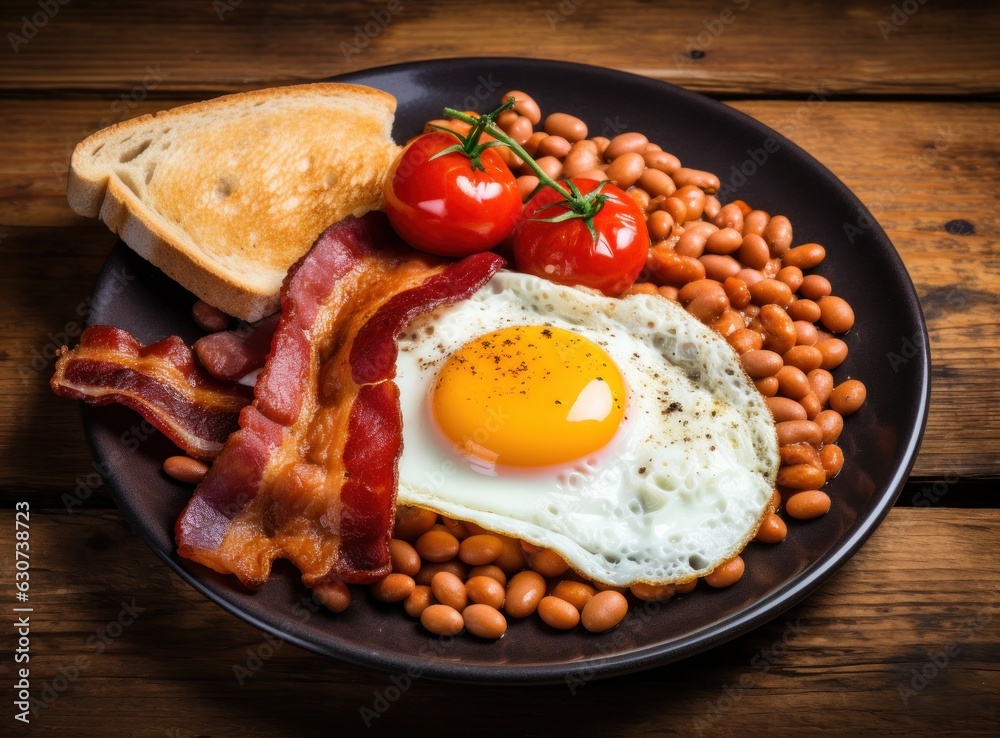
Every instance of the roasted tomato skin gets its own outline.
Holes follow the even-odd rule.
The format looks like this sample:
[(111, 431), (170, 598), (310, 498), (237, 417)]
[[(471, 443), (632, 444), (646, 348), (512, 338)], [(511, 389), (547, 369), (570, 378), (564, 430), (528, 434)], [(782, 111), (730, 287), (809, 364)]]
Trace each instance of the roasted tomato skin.
[(443, 132), (431, 132), (418, 137), (404, 149), (390, 168), (384, 186), (385, 210), (393, 227), (403, 240), (417, 249), (442, 256), (459, 257), (488, 250), (500, 244), (513, 230), (521, 213), (522, 205), (516, 179), (495, 151), (486, 148), (478, 157), (484, 169), (473, 169), (472, 160), (462, 152), (451, 152), (433, 159), (436, 154), (458, 143), (458, 138)]
[[(564, 284), (585, 286), (599, 290), (609, 296), (619, 295), (634, 283), (646, 264), (649, 246), (648, 230), (642, 213), (631, 197), (610, 182), (600, 192), (608, 196), (602, 208), (593, 218), (596, 239), (582, 219), (574, 218), (554, 223), (545, 221), (568, 211), (569, 207), (555, 203), (564, 198), (552, 188), (545, 188), (527, 203), (514, 233), (513, 251), (517, 270)], [(573, 182), (584, 195), (589, 193), (600, 184), (592, 179), (573, 178)]]

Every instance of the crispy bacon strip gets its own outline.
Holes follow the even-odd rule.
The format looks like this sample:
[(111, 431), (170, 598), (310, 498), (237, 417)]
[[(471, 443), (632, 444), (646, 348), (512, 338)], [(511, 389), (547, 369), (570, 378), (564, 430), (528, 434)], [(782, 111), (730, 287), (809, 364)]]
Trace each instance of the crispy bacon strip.
[(452, 265), (420, 255), (400, 244), (380, 212), (358, 219), (348, 219), (329, 228), (286, 276), (281, 295), (282, 313), (268, 360), (256, 384), (254, 404), (241, 412), (240, 425), (177, 522), (175, 530), (179, 553), (223, 573), (233, 573), (250, 587), (265, 583), (275, 558), (288, 558), (300, 569), (306, 585), (313, 586), (335, 579), (357, 583), (373, 581), (389, 571), (388, 545), (393, 522), (398, 460), (402, 448), (401, 417), (395, 376), (396, 336), (403, 326), (419, 314), (470, 296), (504, 264), (501, 256), (480, 253)]
[(193, 348), (200, 362), (211, 375), (219, 379), (231, 381), (239, 380), (254, 371), (263, 367), (271, 346), (272, 338), (278, 323), (279, 314), (274, 314), (255, 323), (242, 325), (237, 329), (212, 333), (196, 341)]
[(212, 459), (220, 453), (226, 440), (237, 427), (239, 411), (253, 399), (251, 389), (237, 383), (216, 381), (195, 363), (191, 349), (176, 335), (144, 347), (126, 330), (104, 325), (86, 328), (77, 347), (71, 350), (63, 346), (50, 386), (58, 394), (95, 405), (120, 403), (137, 411), (190, 455), (203, 459)]

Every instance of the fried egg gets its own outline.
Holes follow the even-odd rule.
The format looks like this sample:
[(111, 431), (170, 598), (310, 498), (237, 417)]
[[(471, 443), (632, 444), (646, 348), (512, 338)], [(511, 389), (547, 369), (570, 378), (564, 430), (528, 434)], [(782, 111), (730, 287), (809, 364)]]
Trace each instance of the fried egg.
[(501, 272), (468, 300), (428, 313), (410, 324), (400, 338), (396, 381), (400, 389), (404, 447), (399, 462), (398, 503), (421, 507), (553, 550), (583, 576), (610, 585), (681, 583), (706, 574), (744, 549), (768, 510), (779, 459), (773, 418), (728, 343), (673, 302), (658, 296), (636, 295), (619, 300), (519, 273)]

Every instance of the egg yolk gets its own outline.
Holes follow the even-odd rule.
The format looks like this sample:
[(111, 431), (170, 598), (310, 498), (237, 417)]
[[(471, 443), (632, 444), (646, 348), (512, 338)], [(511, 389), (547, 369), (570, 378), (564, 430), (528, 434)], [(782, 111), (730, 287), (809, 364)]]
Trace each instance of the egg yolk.
[(437, 376), (431, 395), (432, 412), (441, 430), (460, 452), (478, 466), (542, 467), (579, 459), (604, 447), (614, 436), (624, 416), (625, 390), (623, 378), (609, 355), (591, 340), (564, 329), (540, 326), (519, 326), (502, 329), (476, 338), (451, 355)]

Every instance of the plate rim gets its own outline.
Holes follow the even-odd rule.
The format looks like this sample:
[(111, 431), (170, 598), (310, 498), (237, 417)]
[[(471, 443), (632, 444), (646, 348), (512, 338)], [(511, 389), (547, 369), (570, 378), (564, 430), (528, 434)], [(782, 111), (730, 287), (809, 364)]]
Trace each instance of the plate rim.
[[(104, 476), (116, 504), (148, 547), (180, 577), (209, 600), (258, 629), (314, 653), (387, 673), (415, 673), (441, 681), (486, 684), (541, 684), (606, 678), (635, 672), (688, 658), (734, 639), (774, 619), (812, 594), (855, 554), (881, 524), (896, 501), (915, 462), (926, 428), (931, 388), (929, 338), (926, 322), (912, 278), (887, 234), (862, 201), (821, 162), (783, 135), (744, 113), (707, 96), (670, 83), (615, 69), (560, 60), (484, 56), (480, 57), (449, 57), (399, 63), (359, 70), (317, 81), (352, 83), (358, 78), (459, 63), (546, 67), (619, 79), (660, 89), (664, 86), (700, 107), (707, 106), (760, 133), (775, 137), (783, 148), (804, 159), (848, 203), (873, 222), (872, 234), (887, 250), (915, 313), (919, 336), (916, 360), (919, 372), (919, 394), (914, 422), (902, 452), (902, 460), (868, 515), (856, 522), (854, 531), (839, 539), (825, 555), (742, 610), (707, 624), (670, 642), (669, 649), (658, 643), (610, 656), (592, 656), (570, 662), (524, 665), (470, 665), (414, 655), (388, 656), (336, 638), (322, 643), (306, 636), (297, 621), (271, 622), (243, 608), (177, 558), (176, 550), (161, 550), (150, 525), (131, 508), (117, 465), (108, 463), (97, 435), (96, 408), (81, 404), (84, 429), (93, 456), (106, 472)], [(111, 264), (118, 249), (128, 248), (120, 239), (110, 253), (96, 281), (93, 293), (96, 297), (110, 277)]]

